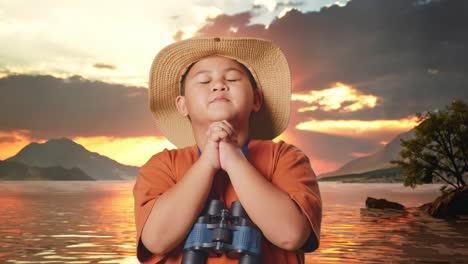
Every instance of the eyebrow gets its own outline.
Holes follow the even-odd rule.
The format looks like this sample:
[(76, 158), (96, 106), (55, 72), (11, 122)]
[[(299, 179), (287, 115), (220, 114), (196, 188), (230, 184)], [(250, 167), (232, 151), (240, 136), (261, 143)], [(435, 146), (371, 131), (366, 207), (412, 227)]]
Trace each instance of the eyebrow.
[[(227, 67), (224, 71), (224, 72), (233, 71), (231, 70), (237, 71), (241, 73), (243, 72), (239, 69), (234, 67), (230, 67), (228, 69)], [(194, 74), (192, 78), (193, 78), (198, 75), (204, 73), (209, 73), (212, 71), (210, 70), (204, 70), (200, 71)]]

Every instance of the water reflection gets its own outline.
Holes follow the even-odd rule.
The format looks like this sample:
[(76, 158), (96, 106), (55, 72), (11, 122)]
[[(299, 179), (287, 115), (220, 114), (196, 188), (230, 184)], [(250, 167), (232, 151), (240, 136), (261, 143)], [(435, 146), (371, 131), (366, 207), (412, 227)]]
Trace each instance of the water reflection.
[[(132, 182), (2, 182), (0, 188), (0, 263), (137, 263), (134, 254), (134, 236)], [(463, 263), (468, 256), (465, 249), (467, 244), (468, 218), (463, 218), (450, 221), (435, 219), (423, 214), (414, 207), (433, 200), (438, 194), (438, 186), (427, 186), (413, 190), (397, 184), (354, 184), (320, 183), (324, 207), (320, 248), (312, 254), (306, 255), (306, 263), (367, 263), (398, 262), (409, 263), (416, 262)], [(392, 200), (410, 207), (406, 212), (387, 210), (364, 209), (367, 196)]]
[[(126, 182), (87, 183), (80, 182), (72, 183), (55, 182), (45, 183), (29, 183), (8, 183), (0, 185), (8, 187), (6, 194), (0, 194), (1, 222), (0, 237), (6, 234), (5, 238), (0, 238), (0, 260), (15, 263), (25, 263), (29, 261), (49, 263), (118, 263), (126, 257), (134, 255), (133, 199), (131, 193), (132, 183)], [(17, 188), (23, 184), (23, 188)]]
[[(432, 218), (420, 212), (416, 207), (432, 200), (439, 195), (438, 190), (439, 186), (427, 186), (413, 190), (394, 184), (377, 184), (373, 185), (324, 183), (320, 185), (324, 202), (324, 214), (322, 226), (322, 233), (320, 250), (306, 256), (306, 263), (380, 263), (384, 262), (397, 263), (412, 263), (416, 262), (431, 263), (465, 263), (468, 255), (465, 248), (468, 243), (466, 236), (468, 232), (468, 218), (449, 221)], [(367, 196), (379, 198), (384, 198), (401, 203), (408, 207), (406, 211), (365, 209), (365, 200)]]

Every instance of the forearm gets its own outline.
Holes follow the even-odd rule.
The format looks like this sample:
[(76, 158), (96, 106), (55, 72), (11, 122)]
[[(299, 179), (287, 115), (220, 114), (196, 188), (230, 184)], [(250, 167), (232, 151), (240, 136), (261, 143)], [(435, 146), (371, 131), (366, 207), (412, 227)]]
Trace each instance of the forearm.
[(203, 207), (210, 191), (215, 171), (214, 173), (200, 158), (187, 172), (185, 176), (174, 186), (159, 197), (154, 205), (142, 232), (141, 240), (147, 249), (156, 254), (166, 253), (176, 247), (186, 236)]
[(228, 172), (233, 186), (239, 199), (252, 221), (258, 226), (269, 241), (279, 247), (288, 250), (295, 250), (301, 246), (306, 240), (310, 233), (310, 228), (308, 221), (294, 201), (290, 198), (288, 194), (279, 189), (271, 183), (262, 175), (245, 159), (240, 159)]

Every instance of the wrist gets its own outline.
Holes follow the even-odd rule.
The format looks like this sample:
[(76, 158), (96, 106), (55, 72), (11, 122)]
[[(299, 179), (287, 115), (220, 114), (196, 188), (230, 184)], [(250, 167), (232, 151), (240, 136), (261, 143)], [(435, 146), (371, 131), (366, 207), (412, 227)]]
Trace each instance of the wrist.
[(234, 155), (229, 158), (223, 165), (223, 170), (224, 170), (229, 174), (231, 172), (236, 170), (246, 162), (248, 163), (248, 161), (244, 155), (243, 156), (242, 152), (239, 152), (239, 155)]
[(216, 167), (213, 163), (213, 162), (208, 155), (203, 155), (203, 153), (197, 161), (200, 167), (210, 175), (214, 175), (219, 168)]

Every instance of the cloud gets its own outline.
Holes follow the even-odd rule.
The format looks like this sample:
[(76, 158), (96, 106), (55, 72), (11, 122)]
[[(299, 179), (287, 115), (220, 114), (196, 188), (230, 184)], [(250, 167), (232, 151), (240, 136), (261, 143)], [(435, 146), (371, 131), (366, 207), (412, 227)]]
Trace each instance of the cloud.
[[(172, 37), (178, 29), (188, 30), (191, 26), (193, 32), (205, 23), (206, 17), (213, 17), (224, 12), (213, 6), (202, 6), (190, 0), (167, 1), (163, 3), (148, 0), (126, 1), (116, 1), (104, 0), (97, 2), (89, 0), (58, 2), (54, 0), (45, 0), (40, 2), (6, 1), (0, 0), (3, 12), (0, 17), (0, 69), (8, 69), (17, 74), (38, 74), (65, 77), (77, 74), (90, 79), (123, 84), (146, 85), (151, 61), (159, 50), (173, 41)], [(95, 61), (104, 61), (109, 65), (119, 65), (112, 71), (103, 71), (101, 67), (94, 67)], [(242, 5), (246, 10), (251, 6)], [(108, 11), (112, 6), (112, 12)]]
[(144, 88), (112, 84), (98, 81), (91, 81), (79, 76), (75, 76), (67, 78), (58, 78), (51, 76), (12, 75), (0, 79), (0, 131), (27, 130), (31, 139), (44, 139), (59, 137), (88, 137), (105, 136), (124, 137), (157, 136), (158, 134), (153, 118), (148, 106), (148, 90)]
[(296, 128), (300, 130), (312, 131), (326, 134), (344, 136), (355, 138), (370, 137), (377, 137), (371, 135), (375, 134), (380, 137), (385, 134), (391, 134), (396, 135), (413, 129), (418, 123), (416, 117), (409, 117), (404, 119), (394, 120), (374, 120), (370, 121), (356, 120), (310, 120), (299, 123)]
[(14, 143), (28, 138), (30, 133), (30, 131), (26, 130), (14, 130), (9, 132), (3, 131), (0, 130), (0, 144)]
[[(413, 5), (411, 1), (353, 0), (342, 6), (335, 5), (323, 8), (318, 12), (301, 12), (294, 8), (283, 16), (274, 20), (268, 28), (257, 24), (251, 24), (255, 14), (250, 11), (234, 15), (219, 15), (197, 32), (197, 36), (252, 36), (269, 39), (278, 44), (286, 54), (290, 65), (293, 83), (293, 93), (298, 94), (308, 94), (312, 91), (322, 91), (331, 87), (338, 82), (346, 84), (356, 90), (356, 94), (367, 95), (379, 98), (377, 107), (363, 107), (358, 111), (325, 113), (329, 119), (398, 119), (435, 107), (440, 108), (457, 98), (468, 100), (468, 74), (468, 61), (458, 54), (464, 54), (468, 46), (467, 23), (462, 22), (468, 11), (462, 1), (449, 1), (445, 0), (428, 2), (424, 5)], [(303, 117), (322, 119), (323, 111), (308, 111)], [(231, 27), (237, 27), (237, 32), (230, 31)]]
[(352, 112), (367, 108), (372, 108), (376, 107), (378, 97), (370, 95), (365, 95), (352, 87), (338, 82), (334, 87), (318, 91), (311, 91), (308, 93), (293, 93), (291, 99), (294, 101), (306, 102), (309, 106), (298, 109), (299, 112), (314, 111), (320, 109), (324, 111), (338, 110), (345, 112)]
[[(84, 14), (77, 8), (86, 1), (76, 2), (76, 6), (52, 5), (41, 14), (18, 12), (13, 20), (9, 15), (22, 8), (8, 8), (17, 2), (6, 2), (4, 15), (0, 19), (0, 26), (8, 25), (7, 30), (0, 33), (0, 42), (13, 48), (0, 51), (0, 73), (4, 76), (13, 72), (53, 72), (56, 77), (19, 75), (0, 79), (0, 111), (7, 114), (0, 117), (0, 130), (8, 131), (24, 129), (30, 131), (32, 137), (44, 138), (62, 136), (97, 137), (101, 136), (140, 137), (158, 136), (151, 115), (147, 107), (147, 91), (141, 88), (91, 81), (89, 77), (144, 84), (150, 63), (157, 51), (174, 40), (195, 36), (252, 36), (273, 40), (286, 53), (292, 74), (293, 88), (292, 115), (285, 139), (301, 147), (311, 158), (329, 166), (346, 162), (360, 153), (370, 153), (381, 148), (383, 143), (391, 140), (401, 128), (398, 123), (417, 112), (443, 107), (456, 98), (468, 100), (468, 62), (462, 55), (467, 52), (468, 40), (466, 19), (468, 11), (463, 1), (410, 1), (356, 0), (327, 7), (311, 12), (311, 5), (321, 1), (283, 4), (276, 2), (274, 10), (269, 13), (266, 2), (254, 6), (253, 1), (202, 0), (172, 3), (160, 8), (159, 4), (137, 5), (119, 5), (114, 18), (102, 21), (102, 10), (110, 2), (100, 2), (97, 7)], [(106, 71), (92, 66), (98, 61), (120, 66), (116, 70)], [(268, 27), (257, 23), (272, 18)], [(74, 77), (66, 78), (72, 73), (80, 73), (84, 78)], [(131, 12), (144, 14), (134, 21)], [(210, 15), (211, 6), (221, 10)], [(81, 32), (89, 27), (97, 31)], [(202, 7), (195, 12), (194, 5)]]
[(354, 157), (358, 158), (367, 156), (373, 153), (363, 153), (357, 152), (353, 152), (350, 154)]
[[(403, 130), (411, 128), (414, 123), (405, 120), (416, 113), (436, 108), (441, 108), (458, 98), (468, 101), (468, 62), (461, 54), (466, 54), (468, 45), (467, 25), (465, 21), (468, 11), (463, 1), (424, 1), (425, 5), (414, 5), (412, 1), (354, 0), (347, 3), (322, 8), (317, 12), (306, 12), (298, 8), (292, 8), (272, 21), (268, 27), (253, 23), (261, 8), (233, 15), (224, 14), (214, 18), (196, 33), (197, 36), (252, 36), (272, 40), (285, 52), (291, 69), (293, 89), (292, 113), (286, 139), (297, 144), (314, 159), (342, 162), (355, 158), (351, 153), (371, 153), (381, 148), (383, 142), (387, 142)], [(349, 88), (331, 89), (337, 87), (336, 82)], [(238, 28), (235, 32), (229, 29)]]
[[(16, 129), (9, 131), (4, 131), (0, 130), (0, 160), (8, 158), (14, 155), (22, 148), (33, 141), (31, 137), (31, 131), (24, 129)], [(35, 140), (39, 143), (44, 143), (44, 140)]]
[(92, 66), (98, 69), (102, 69), (115, 70), (117, 69), (117, 67), (113, 65), (101, 63), (96, 63)]
[[(102, 0), (98, 2), (90, 0), (68, 1), (45, 0), (38, 2), (0, 0), (0, 70), (7, 69), (16, 74), (33, 74), (52, 75), (58, 77), (67, 77), (77, 74), (93, 80), (98, 80), (115, 83), (145, 86), (147, 82), (147, 74), (152, 59), (160, 49), (176, 40), (188, 38), (208, 22), (206, 18), (213, 18), (221, 14), (231, 15), (255, 9), (255, 15), (251, 22), (267, 25), (282, 11), (276, 9), (269, 11), (263, 4), (261, 9), (254, 8), (254, 0), (245, 1), (241, 0), (224, 1), (220, 0), (199, 0), (153, 1), (149, 0), (121, 1)], [(274, 6), (287, 8), (293, 6), (303, 9), (315, 9), (334, 1), (330, 0), (320, 0), (311, 5), (307, 3), (303, 5), (290, 1), (270, 1)], [(107, 64), (120, 66), (112, 71), (105, 71), (92, 65), (97, 61), (103, 61)], [(108, 11), (112, 6), (112, 12)], [(0, 77), (6, 75), (0, 73)]]

